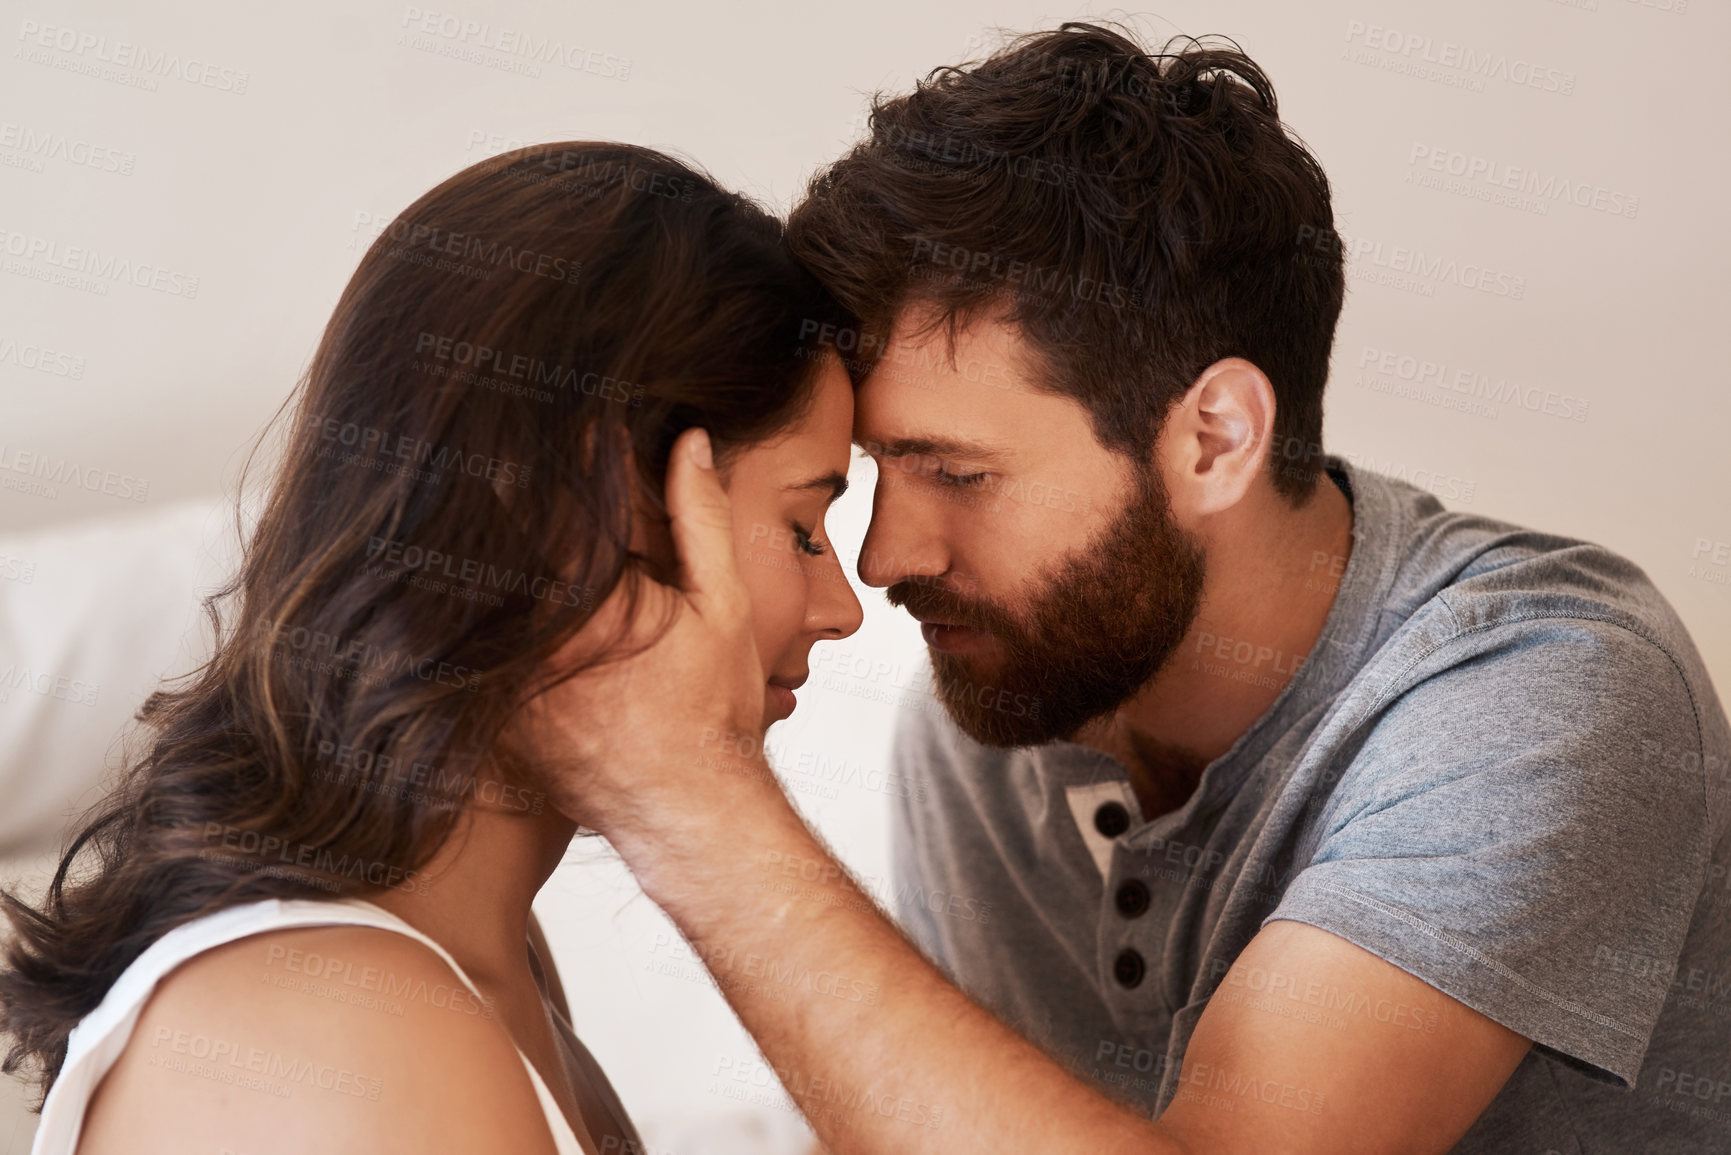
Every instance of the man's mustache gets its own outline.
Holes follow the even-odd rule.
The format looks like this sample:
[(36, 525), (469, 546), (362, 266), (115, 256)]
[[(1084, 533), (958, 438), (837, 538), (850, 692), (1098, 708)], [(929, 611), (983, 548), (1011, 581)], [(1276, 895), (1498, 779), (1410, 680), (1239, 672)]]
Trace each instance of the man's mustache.
[(1005, 610), (989, 603), (966, 598), (938, 584), (931, 578), (905, 578), (886, 588), (885, 596), (891, 605), (903, 608), (917, 618), (979, 630), (999, 637), (1014, 636), (1019, 632), (1017, 623)]

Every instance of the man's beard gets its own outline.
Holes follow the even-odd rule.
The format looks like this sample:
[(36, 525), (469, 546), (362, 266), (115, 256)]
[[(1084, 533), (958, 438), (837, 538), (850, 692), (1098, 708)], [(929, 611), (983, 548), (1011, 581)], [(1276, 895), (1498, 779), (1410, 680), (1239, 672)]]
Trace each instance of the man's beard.
[(989, 601), (963, 597), (929, 579), (904, 579), (886, 589), (886, 599), (919, 617), (990, 633), (1003, 656), (982, 669), (969, 656), (930, 650), (937, 695), (955, 724), (978, 743), (998, 747), (1030, 746), (1073, 737), (1087, 722), (1115, 710), (1152, 679), (1185, 635), (1199, 610), (1206, 562), (1200, 545), (1173, 520), (1166, 494), (1155, 469), (1142, 469), (1130, 502), (1114, 522), (1086, 546), (1062, 558), (1023, 613)]

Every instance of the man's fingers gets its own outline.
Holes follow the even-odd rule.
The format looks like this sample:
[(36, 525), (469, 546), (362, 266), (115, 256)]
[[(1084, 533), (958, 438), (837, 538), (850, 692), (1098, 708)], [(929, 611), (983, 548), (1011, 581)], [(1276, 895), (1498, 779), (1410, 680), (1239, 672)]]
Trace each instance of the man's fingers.
[(666, 482), (666, 497), (671, 520), (671, 532), (680, 568), (680, 585), (701, 613), (722, 606), (735, 606), (744, 594), (734, 554), (731, 505), (713, 466), (712, 450), (706, 431), (694, 427), (682, 433), (673, 446)]

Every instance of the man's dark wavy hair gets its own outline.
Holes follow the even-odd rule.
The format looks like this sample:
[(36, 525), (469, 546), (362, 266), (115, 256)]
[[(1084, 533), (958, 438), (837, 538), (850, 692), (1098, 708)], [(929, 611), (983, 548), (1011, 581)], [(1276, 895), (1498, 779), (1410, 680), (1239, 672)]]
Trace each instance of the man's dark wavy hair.
[(935, 69), (907, 95), (874, 98), (869, 137), (814, 178), (788, 224), (793, 249), (866, 326), (850, 368), (858, 381), (882, 350), (895, 315), (911, 303), (935, 305), (928, 330), (1001, 314), (1019, 329), (1035, 357), (1043, 387), (1084, 404), (1101, 444), (1146, 462), (1167, 412), (1209, 364), (1229, 356), (1245, 357), (1269, 376), (1277, 401), (1270, 481), (1294, 505), (1303, 504), (1320, 473), (1323, 396), (1332, 341), (1344, 294), (1342, 253), (1322, 167), (1280, 121), (1273, 86), (1260, 68), (1239, 50), (1181, 37), (1152, 54), (1113, 28), (1074, 22), (1014, 40), (983, 62)]

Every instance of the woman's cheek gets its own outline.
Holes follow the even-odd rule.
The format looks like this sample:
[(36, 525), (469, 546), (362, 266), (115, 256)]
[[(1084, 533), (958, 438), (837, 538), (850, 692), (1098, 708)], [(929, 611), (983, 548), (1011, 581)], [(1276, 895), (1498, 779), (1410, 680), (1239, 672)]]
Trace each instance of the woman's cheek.
[(754, 637), (766, 677), (772, 675), (797, 638), (805, 610), (805, 580), (798, 557), (789, 551), (756, 546), (741, 555), (741, 573), (751, 607)]

